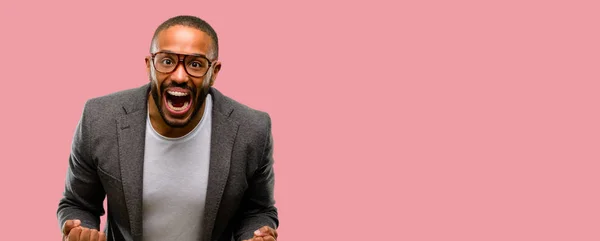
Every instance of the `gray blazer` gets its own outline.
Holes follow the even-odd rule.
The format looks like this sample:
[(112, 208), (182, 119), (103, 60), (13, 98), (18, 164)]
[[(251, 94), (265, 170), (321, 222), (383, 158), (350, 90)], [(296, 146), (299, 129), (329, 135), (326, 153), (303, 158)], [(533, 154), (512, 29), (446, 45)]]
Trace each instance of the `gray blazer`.
[[(100, 216), (104, 215), (103, 201), (107, 196), (107, 223), (105, 231), (109, 240), (142, 240), (142, 199), (145, 128), (147, 113), (147, 100), (150, 84), (138, 88), (127, 90), (88, 100), (75, 132), (71, 150), (64, 194), (58, 205), (57, 215), (60, 226), (68, 219), (80, 219), (83, 226), (99, 230)], [(215, 240), (224, 241), (250, 239), (253, 235), (253, 231), (266, 225), (276, 228), (279, 224), (274, 198), (273, 145), (271, 133), (271, 120), (267, 113), (252, 109), (225, 96), (212, 87), (209, 92), (213, 98), (211, 147), (210, 156), (209, 179), (204, 217), (203, 241)]]

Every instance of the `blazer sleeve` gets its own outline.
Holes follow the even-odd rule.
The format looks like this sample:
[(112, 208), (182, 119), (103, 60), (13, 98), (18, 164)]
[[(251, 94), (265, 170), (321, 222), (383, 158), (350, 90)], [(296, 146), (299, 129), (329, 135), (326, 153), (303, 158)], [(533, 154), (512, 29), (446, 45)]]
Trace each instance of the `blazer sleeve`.
[(83, 112), (75, 131), (68, 161), (68, 167), (63, 195), (59, 203), (57, 213), (59, 224), (61, 228), (65, 221), (71, 219), (77, 219), (81, 220), (81, 226), (99, 230), (100, 222), (100, 216), (104, 215), (103, 200), (104, 202), (105, 192), (97, 174), (97, 168), (91, 156), (90, 145), (90, 123), (89, 108), (90, 102), (88, 101), (85, 105)]
[(265, 137), (263, 153), (258, 167), (253, 176), (249, 180), (249, 187), (244, 196), (241, 206), (241, 212), (240, 225), (235, 236), (236, 241), (253, 238), (253, 232), (263, 226), (269, 226), (275, 229), (279, 226), (278, 214), (274, 198), (273, 142), (271, 130), (271, 120), (267, 113), (267, 129)]

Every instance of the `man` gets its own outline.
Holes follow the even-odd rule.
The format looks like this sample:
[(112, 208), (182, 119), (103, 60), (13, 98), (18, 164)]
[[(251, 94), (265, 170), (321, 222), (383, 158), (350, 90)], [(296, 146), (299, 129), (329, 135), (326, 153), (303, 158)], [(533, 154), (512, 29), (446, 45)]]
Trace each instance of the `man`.
[[(151, 42), (150, 55), (145, 58), (150, 83), (138, 88), (119, 92), (87, 101), (73, 139), (65, 190), (57, 212), (65, 240), (136, 240), (153, 241), (182, 240), (235, 240), (276, 241), (279, 222), (274, 200), (273, 144), (271, 133), (271, 121), (268, 114), (245, 106), (227, 97), (212, 87), (221, 68), (218, 58), (218, 38), (212, 27), (201, 19), (191, 16), (177, 16), (166, 21), (157, 28)], [(105, 232), (99, 232), (100, 216), (106, 214), (102, 203), (107, 196), (107, 224)]]

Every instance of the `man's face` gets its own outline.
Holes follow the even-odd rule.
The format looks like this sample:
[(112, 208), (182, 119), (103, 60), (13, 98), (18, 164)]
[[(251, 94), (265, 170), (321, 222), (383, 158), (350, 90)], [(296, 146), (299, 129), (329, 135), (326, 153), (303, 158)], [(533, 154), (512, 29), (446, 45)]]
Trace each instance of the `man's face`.
[[(197, 114), (201, 108), (204, 101), (205, 95), (203, 95), (213, 83), (221, 64), (210, 58), (212, 56), (211, 49), (212, 39), (205, 32), (190, 27), (182, 26), (173, 26), (160, 32), (156, 39), (154, 44), (153, 53), (160, 52), (168, 52), (177, 54), (198, 55), (206, 56), (209, 60), (214, 62), (202, 77), (194, 77), (187, 73), (198, 67), (198, 63), (187, 61), (193, 59), (189, 57), (185, 62), (177, 62), (185, 57), (174, 55), (175, 59), (158, 58), (158, 54), (153, 60), (150, 56), (146, 58), (146, 63), (151, 83), (151, 93), (158, 110), (165, 123), (171, 127), (185, 127)], [(156, 71), (159, 64), (177, 65), (173, 71), (169, 73), (163, 73), (166, 71)], [(187, 72), (185, 65), (189, 65)]]

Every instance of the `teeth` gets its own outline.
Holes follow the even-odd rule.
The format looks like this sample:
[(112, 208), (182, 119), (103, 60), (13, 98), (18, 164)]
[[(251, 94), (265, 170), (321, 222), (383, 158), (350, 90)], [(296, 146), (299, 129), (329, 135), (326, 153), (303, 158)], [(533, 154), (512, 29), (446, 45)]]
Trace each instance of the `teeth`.
[(167, 91), (168, 94), (175, 96), (186, 96), (189, 94), (185, 92), (171, 91)]
[(169, 100), (167, 101), (170, 109), (177, 111), (182, 111), (186, 109), (189, 105), (189, 102), (185, 102), (183, 106), (181, 107), (174, 107), (172, 103), (173, 102)]

